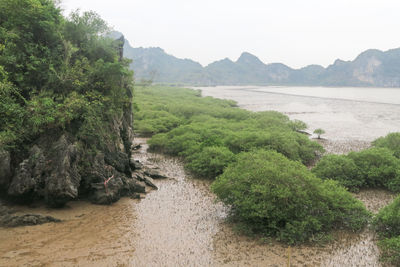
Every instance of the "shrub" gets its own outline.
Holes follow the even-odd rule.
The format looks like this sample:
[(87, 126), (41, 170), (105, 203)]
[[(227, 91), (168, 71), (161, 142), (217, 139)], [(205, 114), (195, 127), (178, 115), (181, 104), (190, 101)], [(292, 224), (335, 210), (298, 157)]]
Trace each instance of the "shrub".
[[(208, 97), (198, 98), (198, 92), (189, 89), (153, 86), (144, 88), (139, 86), (135, 91), (138, 111), (135, 115), (135, 129), (137, 133), (144, 135), (153, 135), (149, 142), (150, 148), (169, 154), (183, 157), (187, 168), (199, 176), (206, 176), (213, 179), (231, 160), (231, 155), (257, 148), (273, 149), (291, 159), (307, 164), (311, 163), (316, 157), (316, 151), (323, 151), (322, 145), (295, 131), (305, 126), (301, 121), (291, 122), (287, 115), (274, 111), (252, 112), (246, 110), (235, 108), (235, 102)], [(219, 164), (210, 164), (206, 167), (207, 161), (203, 153), (210, 153), (209, 147), (218, 147), (219, 152), (224, 151), (224, 155), (228, 156), (227, 160), (219, 160)]]
[(371, 148), (358, 152), (351, 152), (347, 155), (327, 155), (322, 158), (312, 170), (317, 176), (323, 179), (331, 179), (335, 180), (352, 191), (356, 191), (362, 187), (370, 187), (374, 188), (379, 187), (383, 187), (395, 192), (400, 192), (400, 160), (393, 156), (392, 152), (385, 148)]
[(392, 152), (387, 149), (383, 148), (372, 148), (357, 152), (349, 152), (348, 157), (354, 161), (358, 168), (359, 174), (364, 181), (365, 181), (364, 186), (369, 187), (385, 187), (392, 191), (400, 191), (400, 170), (399, 172), (400, 163), (399, 159), (395, 158), (392, 153)]
[(374, 227), (381, 237), (390, 238), (396, 236), (400, 236), (400, 196), (398, 196), (392, 203), (385, 207), (381, 209), (375, 218), (374, 217), (373, 223)]
[(381, 251), (380, 259), (385, 262), (387, 262), (393, 265), (394, 266), (400, 266), (400, 236), (395, 237), (391, 238), (386, 238), (378, 242), (378, 245)]
[(391, 133), (384, 137), (381, 137), (372, 142), (373, 146), (377, 147), (381, 147), (386, 148), (392, 151), (395, 157), (400, 158), (400, 132), (396, 132), (398, 133)]
[(361, 229), (367, 222), (370, 215), (361, 202), (353, 198), (350, 193), (333, 181), (323, 181), (315, 176), (302, 164), (290, 160), (275, 151), (261, 150), (239, 153), (236, 161), (227, 167), (222, 175), (220, 175), (212, 185), (212, 189), (221, 200), (232, 207), (233, 215), (251, 231), (261, 233), (270, 236), (276, 237), (280, 240), (292, 243), (310, 241), (315, 236), (320, 234), (325, 235), (329, 230), (340, 227), (356, 230)]
[(135, 127), (138, 134), (145, 136), (150, 136), (156, 133), (160, 133), (167, 132), (177, 127), (182, 123), (180, 118), (177, 117), (166, 111), (161, 110), (159, 111), (144, 111), (146, 112), (140, 111), (134, 114), (137, 122)]
[(296, 119), (290, 122), (290, 127), (293, 129), (291, 130), (298, 131), (302, 131), (308, 128), (307, 124), (304, 122)]
[(235, 156), (228, 148), (224, 147), (206, 147), (201, 151), (196, 153), (188, 157), (189, 162), (186, 166), (188, 169), (198, 176), (209, 178), (213, 178), (223, 173), (224, 168), (234, 161)]
[(374, 228), (382, 239), (378, 243), (378, 245), (381, 250), (381, 258), (383, 261), (391, 263), (395, 266), (399, 266), (400, 262), (400, 196), (398, 196), (392, 203), (380, 210), (376, 217), (374, 218), (373, 223)]
[(359, 175), (358, 168), (352, 159), (344, 155), (327, 155), (322, 158), (312, 170), (313, 173), (318, 177), (324, 179), (330, 179), (338, 181), (342, 185), (352, 191), (356, 191), (365, 184), (365, 178)]

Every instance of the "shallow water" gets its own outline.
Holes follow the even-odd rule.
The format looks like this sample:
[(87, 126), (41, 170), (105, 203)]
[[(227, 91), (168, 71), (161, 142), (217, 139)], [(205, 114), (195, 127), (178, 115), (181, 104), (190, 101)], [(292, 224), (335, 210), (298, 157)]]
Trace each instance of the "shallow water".
[[(159, 189), (149, 191), (143, 200), (134, 200), (126, 198), (110, 206), (99, 206), (80, 201), (68, 203), (68, 207), (61, 210), (46, 209), (40, 206), (36, 208), (16, 207), (22, 212), (47, 214), (64, 220), (60, 223), (52, 223), (36, 226), (13, 228), (0, 228), (0, 266), (287, 266), (289, 250), (287, 246), (270, 240), (260, 240), (237, 234), (226, 220), (227, 208), (216, 202), (209, 189), (210, 181), (194, 180), (185, 173), (182, 163), (179, 159), (146, 152), (145, 139), (135, 139), (145, 145), (135, 153), (134, 157), (147, 165), (158, 167), (169, 179), (155, 181)], [(366, 230), (357, 234), (342, 232), (333, 233), (337, 240), (323, 247), (313, 246), (300, 246), (290, 248), (290, 266), (380, 266), (374, 233)], [(324, 128), (331, 139), (320, 140), (329, 152), (342, 153), (352, 150), (358, 150), (368, 146), (371, 139), (395, 129), (399, 123), (392, 120), (392, 123), (383, 122), (383, 127), (373, 133), (365, 132), (365, 128), (355, 135), (345, 127), (333, 124)], [(250, 104), (251, 97), (241, 95), (249, 92), (236, 90), (217, 91), (215, 96), (222, 97), (232, 96), (243, 107), (261, 111), (269, 106), (266, 102), (278, 108), (281, 102), (284, 110), (293, 107), (288, 115), (292, 118), (302, 119), (311, 125), (318, 125), (317, 112), (324, 112), (322, 108), (314, 113), (304, 113), (304, 109), (311, 109), (312, 105), (305, 100), (294, 99), (296, 104), (290, 104), (286, 96), (280, 96), (280, 100), (264, 100), (256, 93), (256, 103)], [(375, 212), (390, 202), (394, 196), (382, 190), (361, 191), (356, 197), (365, 202), (368, 209)], [(361, 124), (360, 115), (353, 113), (358, 109), (345, 108), (349, 103), (327, 103), (323, 98), (323, 104), (318, 103), (314, 105), (326, 105), (328, 111), (322, 116), (333, 117), (348, 112)], [(374, 112), (388, 111), (391, 108), (384, 105)], [(369, 118), (376, 116), (372, 110), (363, 115)], [(338, 113), (332, 112), (330, 104), (340, 108)], [(212, 94), (205, 89), (204, 94)], [(296, 106), (301, 108), (296, 111)], [(331, 134), (336, 131), (337, 135)]]
[[(273, 87), (225, 87), (200, 87), (204, 96), (211, 96), (219, 98), (230, 99), (237, 101), (240, 107), (250, 110), (255, 111), (273, 110), (281, 112), (287, 115), (292, 119), (298, 119), (307, 123), (309, 127), (308, 131), (312, 133), (315, 128), (322, 128), (327, 132), (322, 136), (329, 140), (342, 144), (348, 141), (363, 142), (369, 142), (390, 132), (396, 132), (400, 131), (400, 89), (367, 88), (331, 88), (310, 87), (306, 88), (302, 87), (283, 87), (279, 88)], [(323, 91), (332, 96), (336, 89), (342, 92), (348, 92), (344, 99), (339, 99), (340, 93), (331, 98), (327, 97), (320, 97)], [(284, 90), (289, 90), (290, 94), (286, 94)], [(383, 103), (391, 101), (392, 105)], [(296, 89), (299, 95), (295, 95)], [(372, 98), (375, 94), (376, 98)]]

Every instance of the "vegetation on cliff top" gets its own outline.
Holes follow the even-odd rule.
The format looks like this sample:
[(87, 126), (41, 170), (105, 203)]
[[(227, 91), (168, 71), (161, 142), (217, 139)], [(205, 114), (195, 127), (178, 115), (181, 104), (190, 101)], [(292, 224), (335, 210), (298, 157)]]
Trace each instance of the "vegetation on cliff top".
[(128, 69), (128, 61), (120, 61), (116, 46), (111, 39), (103, 37), (108, 30), (106, 23), (94, 12), (73, 12), (68, 19), (61, 16), (61, 10), (51, 0), (10, 0), (0, 2), (0, 147), (11, 149), (19, 148), (26, 142), (30, 142), (43, 132), (67, 128), (77, 136), (86, 144), (93, 147), (99, 147), (105, 139), (111, 138), (104, 129), (104, 121), (115, 114), (121, 113), (122, 108), (130, 103), (131, 99), (126, 93), (126, 89), (130, 90), (132, 73)]

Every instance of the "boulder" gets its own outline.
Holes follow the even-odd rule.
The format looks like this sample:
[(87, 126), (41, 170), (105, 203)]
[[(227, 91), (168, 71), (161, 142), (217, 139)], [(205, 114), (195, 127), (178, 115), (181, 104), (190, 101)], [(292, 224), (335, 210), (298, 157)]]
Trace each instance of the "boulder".
[(68, 141), (65, 135), (62, 135), (58, 141), (53, 145), (48, 163), (51, 160), (48, 174), (45, 181), (45, 190), (44, 194), (46, 202), (51, 206), (57, 207), (58, 206), (63, 206), (67, 201), (78, 198), (78, 189), (80, 185), (81, 178), (78, 167), (79, 157), (77, 146)]
[(13, 197), (16, 197), (23, 201), (31, 201), (34, 194), (42, 191), (41, 185), (44, 183), (44, 176), (46, 165), (46, 161), (42, 150), (38, 146), (34, 145), (30, 150), (28, 158), (22, 161), (18, 166), (15, 172), (15, 174), (8, 189), (8, 194)]
[(14, 227), (19, 226), (34, 225), (41, 224), (49, 222), (59, 222), (60, 220), (50, 216), (46, 216), (35, 214), (25, 214), (15, 215), (16, 211), (12, 208), (11, 208), (0, 201), (0, 226), (7, 227)]
[(113, 203), (119, 200), (121, 196), (122, 188), (123, 190), (124, 186), (122, 179), (119, 177), (118, 177), (111, 179), (106, 185), (103, 181), (103, 183), (95, 183), (91, 185), (94, 190), (93, 194), (91, 195), (91, 199), (92, 203), (104, 205)]
[(148, 176), (154, 179), (166, 179), (167, 177), (159, 172), (159, 171), (155, 169), (151, 169), (147, 168), (148, 169), (145, 169), (143, 173)]
[(158, 188), (154, 183), (154, 180), (152, 178), (145, 176), (143, 177), (144, 179), (145, 184), (155, 189), (159, 189)]
[(0, 225), (6, 227), (13, 227), (22, 226), (35, 225), (47, 223), (52, 222), (60, 222), (61, 220), (55, 218), (50, 216), (46, 216), (35, 214), (26, 214), (22, 215), (7, 215), (0, 217)]
[(58, 207), (62, 206), (67, 202), (78, 197), (78, 188), (80, 184), (81, 177), (78, 170), (79, 154), (75, 144), (72, 143), (67, 136), (63, 135), (49, 147), (44, 146), (42, 149), (38, 145), (34, 145), (30, 150), (28, 158), (22, 161), (19, 165), (8, 189), (9, 195), (24, 201), (29, 202), (36, 198), (45, 198), (46, 202), (49, 206)]
[(136, 160), (132, 158), (131, 158), (129, 163), (132, 170), (139, 170), (143, 168), (143, 164), (138, 161), (140, 160)]

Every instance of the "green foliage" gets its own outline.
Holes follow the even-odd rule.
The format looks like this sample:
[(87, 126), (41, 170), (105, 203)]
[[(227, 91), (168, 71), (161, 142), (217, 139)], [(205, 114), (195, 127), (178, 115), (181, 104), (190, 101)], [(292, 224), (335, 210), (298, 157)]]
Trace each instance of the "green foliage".
[(326, 132), (322, 129), (320, 128), (319, 128), (315, 130), (314, 131), (313, 133), (318, 135), (318, 139), (320, 139), (320, 136)]
[(222, 147), (214, 146), (212, 147), (204, 147), (201, 151), (188, 156), (188, 161), (187, 168), (194, 173), (198, 174), (199, 176), (209, 178), (213, 178), (223, 173), (224, 168), (234, 161), (235, 155), (226, 147)]
[(380, 259), (385, 262), (387, 262), (393, 265), (394, 266), (399, 266), (400, 264), (400, 236), (396, 236), (398, 237), (389, 238), (385, 238), (379, 241), (378, 245), (381, 251)]
[(19, 91), (8, 82), (0, 82), (0, 143), (0, 147), (10, 146), (14, 142), (15, 142), (22, 133), (24, 124), (24, 120), (27, 116), (27, 111), (18, 103), (24, 100), (20, 98)]
[(372, 142), (373, 146), (377, 147), (381, 147), (386, 148), (392, 151), (393, 151), (395, 157), (400, 158), (400, 133), (398, 132), (396, 133), (391, 133), (384, 137), (381, 137), (377, 139)]
[(392, 203), (385, 207), (381, 209), (375, 218), (374, 217), (373, 223), (374, 227), (381, 237), (392, 238), (390, 237), (400, 236), (400, 196), (398, 196)]
[(379, 211), (378, 215), (373, 219), (373, 225), (382, 240), (378, 241), (378, 245), (381, 250), (381, 259), (386, 262), (393, 264), (394, 266), (398, 266), (400, 263), (400, 195), (390, 204)]
[(344, 227), (355, 231), (362, 228), (367, 222), (370, 215), (361, 202), (355, 199), (343, 188), (333, 181), (323, 181), (317, 178), (301, 164), (290, 160), (275, 151), (261, 150), (240, 153), (235, 162), (227, 167), (223, 174), (218, 177), (212, 185), (212, 189), (223, 202), (232, 206), (232, 210), (237, 219), (251, 231), (269, 236), (276, 237), (280, 240), (290, 243), (304, 242), (312, 240), (316, 235), (328, 233), (331, 229)]
[(356, 191), (365, 184), (365, 180), (359, 173), (358, 168), (352, 159), (344, 155), (327, 155), (322, 158), (312, 170), (313, 173), (318, 177), (324, 179), (330, 179), (338, 181), (342, 185), (352, 191)]
[(400, 160), (394, 157), (391, 151), (383, 148), (371, 148), (358, 152), (352, 152), (348, 154), (348, 157), (354, 161), (357, 166), (359, 171), (360, 179), (364, 179), (364, 186), (369, 187), (385, 187), (392, 191), (396, 192), (400, 191)]
[(307, 124), (304, 122), (296, 119), (296, 120), (291, 121), (290, 125), (293, 130), (296, 131), (302, 131), (308, 128)]
[(112, 139), (110, 121), (115, 117), (121, 116), (124, 109), (130, 107), (132, 92), (132, 72), (128, 69), (129, 61), (121, 60), (114, 41), (104, 36), (108, 29), (106, 24), (95, 12), (73, 12), (69, 18), (63, 18), (61, 11), (51, 0), (11, 0), (9, 1), (0, 1), (0, 114), (0, 145), (11, 149), (26, 142), (30, 142), (48, 130), (67, 130), (79, 137), (82, 142), (93, 149), (100, 148)]
[[(153, 87), (138, 87), (135, 92), (138, 110), (135, 114), (135, 127), (137, 132), (142, 135), (154, 135), (149, 141), (151, 149), (170, 154), (184, 157), (188, 167), (195, 175), (213, 178), (223, 170), (231, 161), (231, 155), (250, 150), (256, 147), (273, 149), (283, 154), (289, 158), (307, 164), (313, 161), (316, 157), (315, 152), (323, 150), (321, 146), (315, 142), (310, 141), (306, 136), (295, 131), (292, 123), (286, 115), (273, 111), (258, 112), (256, 113), (236, 108), (236, 103), (232, 101), (222, 100), (209, 97), (201, 98), (199, 91), (170, 87)], [(206, 157), (210, 147), (217, 148), (219, 154), (229, 157), (225, 160), (218, 159), (218, 164), (207, 162)]]
[(61, 65), (63, 52), (62, 47), (62, 27), (64, 19), (61, 15), (60, 9), (55, 6), (52, 0), (8, 0), (6, 1), (0, 1), (0, 45), (3, 47), (0, 54), (0, 64), (9, 75), (9, 80), (20, 89), (23, 96), (27, 97), (32, 90), (37, 90), (41, 89), (47, 85), (49, 72), (54, 68), (58, 68)]
[(369, 187), (373, 188), (380, 187), (386, 188), (395, 192), (400, 192), (400, 160), (393, 156), (393, 153), (389, 150), (385, 148), (371, 148), (358, 152), (352, 152), (347, 155), (328, 155), (323, 157), (312, 170), (318, 177), (325, 179), (331, 179), (339, 181), (345, 187), (352, 191), (356, 191), (362, 187)]

